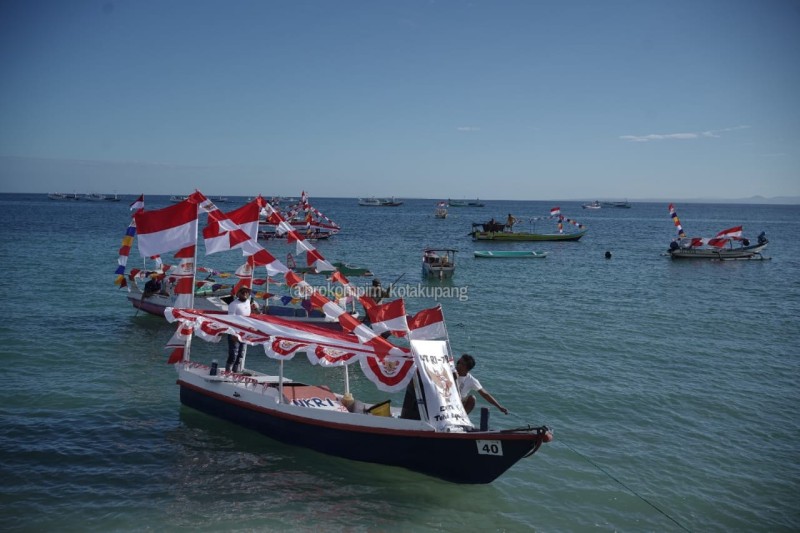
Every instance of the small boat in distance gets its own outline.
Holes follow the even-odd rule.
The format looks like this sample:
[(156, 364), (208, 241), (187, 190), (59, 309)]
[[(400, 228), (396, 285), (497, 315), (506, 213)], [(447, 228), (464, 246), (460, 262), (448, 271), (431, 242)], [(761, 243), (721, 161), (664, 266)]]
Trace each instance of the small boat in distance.
[(448, 214), (447, 207), (447, 203), (442, 201), (438, 203), (434, 214), (435, 218), (440, 219), (445, 219)]
[(474, 251), (474, 257), (479, 258), (533, 258), (542, 259), (547, 257), (548, 252), (538, 251)]
[(372, 197), (368, 198), (358, 198), (358, 206), (366, 206), (389, 207), (394, 207), (402, 205), (403, 201), (394, 199), (396, 197), (385, 198), (381, 198)]
[(599, 201), (595, 200), (594, 202), (583, 204), (582, 207), (584, 209), (599, 209), (603, 208)]
[(57, 193), (52, 193), (48, 194), (49, 199), (53, 200), (62, 201), (75, 201), (80, 199), (80, 196), (74, 193), (61, 193), (55, 192)]
[(460, 200), (456, 200), (448, 199), (448, 205), (451, 207), (484, 207), (485, 203), (477, 199), (473, 201)]
[(174, 195), (170, 197), (169, 201), (173, 203), (179, 203), (187, 199), (189, 197), (187, 196), (182, 196)]
[(454, 249), (440, 249), (426, 248), (423, 252), (422, 273), (423, 277), (427, 277), (448, 278), (453, 276), (455, 268), (455, 253), (458, 251)]
[(631, 204), (626, 200), (624, 201), (606, 201), (602, 202), (602, 207), (619, 208), (631, 208)]

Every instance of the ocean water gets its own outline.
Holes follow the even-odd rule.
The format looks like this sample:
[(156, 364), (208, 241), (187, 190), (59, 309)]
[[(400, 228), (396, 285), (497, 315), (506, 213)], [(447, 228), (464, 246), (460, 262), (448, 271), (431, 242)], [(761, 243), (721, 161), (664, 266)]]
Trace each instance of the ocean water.
[[(796, 531), (800, 529), (800, 357), (800, 280), (800, 206), (689, 204), (675, 206), (687, 234), (705, 236), (741, 223), (749, 237), (767, 231), (769, 261), (679, 262), (662, 255), (675, 231), (665, 203), (634, 203), (632, 209), (581, 210), (578, 202), (561, 202), (562, 213), (588, 226), (590, 232), (578, 243), (473, 243), (467, 234), (473, 221), (547, 215), (553, 202), (488, 201), (485, 208), (451, 208), (447, 220), (434, 219), (435, 200), (409, 200), (398, 208), (359, 208), (355, 199), (311, 199), (315, 206), (343, 226), (342, 234), (317, 246), (326, 258), (366, 266), (405, 295), (409, 313), (442, 303), (454, 351), (474, 354), (479, 381), (512, 412), (507, 417), (492, 407), (490, 424), (505, 428), (528, 422), (552, 426), (556, 439), (487, 486), (458, 486), (400, 469), (343, 460), (286, 445), (180, 406), (174, 372), (162, 348), (174, 330), (161, 319), (136, 312), (113, 283), (120, 242), (129, 221), (132, 196), (118, 203), (54, 202), (41, 195), (0, 195), (0, 277), (6, 318), (0, 326), (0, 355), (7, 377), (0, 393), (0, 522), (6, 531), (280, 531)], [(421, 280), (421, 252), (426, 245), (458, 248), (456, 277), (442, 282)], [(342, 372), (311, 367), (300, 356), (286, 366), (289, 377), (341, 386)], [(550, 252), (545, 260), (482, 260), (471, 255), (477, 249), (532, 249)], [(397, 397), (378, 391), (354, 368), (350, 386), (365, 402)], [(234, 253), (201, 257), (202, 265), (230, 271), (241, 261)], [(225, 347), (196, 341), (193, 359), (223, 359)], [(247, 366), (273, 372), (276, 364), (251, 348)], [(282, 260), (293, 248), (270, 242), (268, 249)], [(169, 205), (166, 197), (145, 197), (148, 210)], [(245, 201), (219, 205), (229, 210)], [(128, 267), (140, 265), (133, 252)]]

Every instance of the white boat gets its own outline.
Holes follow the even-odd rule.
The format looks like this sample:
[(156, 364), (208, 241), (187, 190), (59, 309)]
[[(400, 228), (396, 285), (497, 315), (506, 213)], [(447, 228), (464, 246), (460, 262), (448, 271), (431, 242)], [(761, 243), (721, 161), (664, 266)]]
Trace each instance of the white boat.
[(427, 248), (423, 250), (422, 271), (423, 277), (448, 278), (454, 276), (455, 266), (455, 253), (458, 251), (454, 249), (439, 249)]
[(175, 203), (179, 203), (187, 199), (189, 197), (185, 196), (174, 195), (169, 198), (169, 202)]
[(602, 207), (601, 203), (598, 201), (594, 201), (594, 202), (583, 204), (582, 207), (584, 209), (593, 209), (591, 210), (597, 209), (601, 209)]

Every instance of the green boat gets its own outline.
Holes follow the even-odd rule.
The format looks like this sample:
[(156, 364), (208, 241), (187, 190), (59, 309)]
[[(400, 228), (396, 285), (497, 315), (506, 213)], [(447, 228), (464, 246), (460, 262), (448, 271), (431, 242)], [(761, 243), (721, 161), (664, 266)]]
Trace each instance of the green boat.
[[(473, 223), (470, 234), (474, 240), (507, 241), (578, 241), (581, 237), (585, 235), (588, 229), (583, 225), (562, 217), (558, 221), (565, 220), (571, 222), (579, 228), (575, 231), (561, 231), (549, 233), (541, 233), (533, 231), (519, 231), (514, 229), (515, 225), (509, 225), (497, 222), (493, 219), (485, 223)], [(556, 219), (552, 215), (549, 219)]]
[(521, 232), (499, 231), (472, 231), (472, 240), (512, 241), (577, 241), (587, 232), (587, 228), (580, 231), (569, 233), (533, 233)]
[(477, 258), (537, 258), (544, 259), (548, 254), (548, 252), (534, 251), (474, 251), (474, 256)]

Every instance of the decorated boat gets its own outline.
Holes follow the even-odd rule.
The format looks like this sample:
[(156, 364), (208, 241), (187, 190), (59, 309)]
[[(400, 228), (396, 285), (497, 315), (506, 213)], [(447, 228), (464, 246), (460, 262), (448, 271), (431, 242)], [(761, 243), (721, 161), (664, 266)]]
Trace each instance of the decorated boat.
[(439, 249), (427, 248), (423, 250), (422, 271), (423, 277), (448, 278), (454, 276), (455, 266), (455, 255), (458, 250), (452, 249)]
[[(134, 217), (140, 255), (148, 257), (176, 250), (184, 278), (177, 281), (178, 306), (165, 309), (165, 318), (178, 326), (166, 345), (171, 351), (167, 362), (175, 365), (181, 402), (186, 406), (258, 431), (273, 439), (347, 459), (401, 467), (455, 483), (489, 483), (553, 438), (549, 427), (528, 425), (501, 429), (490, 427), (488, 409), (482, 411), (478, 428), (466, 413), (454, 377), (454, 366), (441, 306), (407, 315), (403, 299), (380, 304), (368, 296), (357, 296), (369, 314), (369, 326), (347, 312), (338, 300), (331, 300), (270, 254), (199, 191), (180, 204), (152, 212), (138, 211)], [(270, 276), (282, 273), (287, 284), (297, 293), (308, 297), (311, 306), (342, 327), (340, 332), (265, 314), (231, 315), (194, 309), (192, 288), (195, 273), (198, 217), (207, 213), (212, 231), (202, 231), (208, 249), (240, 250), (253, 268), (264, 266)], [(193, 339), (217, 343), (223, 334), (233, 336), (248, 347), (261, 346), (266, 356), (280, 362), (277, 376), (248, 369), (246, 353), (243, 361), (226, 371), (210, 356), (211, 361), (197, 361), (192, 356)], [(268, 204), (263, 208), (306, 254), (309, 265), (316, 264), (317, 270), (333, 270), (332, 279), (341, 284), (347, 296), (356, 294), (356, 288)], [(338, 392), (322, 384), (297, 383), (284, 375), (284, 366), (298, 354), (336, 374), (331, 380), (344, 385)], [(407, 401), (399, 408), (391, 406), (391, 400), (367, 401), (356, 398), (350, 389), (349, 368), (357, 368), (384, 394), (405, 392)], [(388, 341), (390, 334), (408, 339), (407, 346)]]
[[(254, 265), (249, 260), (232, 273), (205, 267), (194, 267), (195, 263), (184, 253), (177, 253), (178, 265), (166, 265), (160, 256), (155, 256), (149, 269), (145, 263), (141, 268), (133, 268), (126, 274), (127, 260), (137, 232), (137, 226), (131, 222), (123, 239), (118, 262), (116, 284), (128, 291), (127, 299), (136, 310), (163, 317), (166, 307), (184, 307), (189, 305), (202, 310), (225, 313), (237, 287), (243, 284), (253, 288), (253, 298), (261, 313), (294, 321), (309, 322), (328, 327), (338, 328), (338, 324), (326, 319), (324, 314), (312, 308), (307, 298), (278, 294), (278, 287), (285, 285), (279, 280), (274, 280), (268, 275), (263, 278), (254, 277)], [(206, 253), (211, 254), (239, 247), (247, 240), (252, 240), (256, 234), (261, 209), (265, 202), (258, 197), (241, 207), (223, 214), (239, 226), (242, 234), (233, 240), (222, 230), (217, 222), (212, 219), (203, 230)], [(136, 211), (143, 210), (144, 200), (143, 195), (131, 204), (131, 209)], [(168, 207), (167, 216), (178, 216), (171, 211)]]
[(542, 259), (547, 257), (548, 252), (540, 251), (531, 251), (524, 250), (520, 251), (474, 251), (474, 257), (479, 258), (531, 258)]
[[(509, 215), (509, 220), (506, 224), (497, 222), (494, 218), (487, 222), (481, 223), (473, 223), (470, 234), (474, 240), (507, 242), (512, 241), (576, 241), (585, 235), (588, 230), (585, 226), (572, 219), (565, 217), (561, 214), (560, 207), (552, 208), (549, 216), (533, 217), (527, 219), (528, 227), (523, 227), (526, 220)], [(542, 225), (555, 223), (555, 231), (543, 231), (539, 229)]]
[(755, 242), (743, 236), (743, 226), (736, 226), (720, 231), (712, 238), (688, 237), (684, 231), (673, 204), (669, 204), (669, 213), (678, 232), (677, 238), (672, 240), (666, 253), (674, 259), (698, 259), (724, 261), (739, 260), (758, 260), (769, 259), (760, 254), (769, 242), (763, 230), (758, 236)]
[[(286, 208), (281, 214), (282, 220), (286, 221), (293, 229), (301, 233), (307, 240), (321, 240), (328, 239), (341, 231), (341, 227), (335, 222), (326, 216), (310, 203), (309, 196), (303, 190), (300, 200)], [(278, 239), (287, 237), (287, 232), (279, 231), (275, 221), (268, 218), (259, 222), (258, 239), (263, 240)], [(278, 203), (269, 202), (274, 209), (278, 210)]]
[[(252, 346), (262, 345), (268, 356), (280, 360), (279, 375), (270, 375), (247, 369), (229, 373), (214, 365), (192, 361), (186, 348), (176, 364), (181, 404), (249, 428), (281, 442), (348, 459), (401, 467), (455, 483), (473, 484), (490, 483), (522, 459), (531, 455), (552, 438), (552, 432), (545, 426), (527, 426), (505, 429), (490, 429), (486, 415), (484, 425), (476, 427), (465, 412), (450, 368), (447, 342), (443, 340), (411, 340), (408, 349), (396, 349), (400, 354), (379, 356), (379, 351), (360, 342), (355, 334), (333, 332), (309, 325), (293, 324), (274, 317), (214, 315), (195, 310), (170, 309), (167, 313), (168, 320), (178, 322), (184, 334), (214, 341), (225, 333), (236, 335)], [(393, 408), (390, 401), (362, 402), (355, 398), (349, 388), (348, 365), (355, 364), (384, 392), (396, 392), (411, 389), (422, 402)], [(303, 352), (311, 363), (331, 368), (339, 382), (344, 368), (344, 389), (337, 392), (324, 385), (295, 382), (283, 375), (285, 361)]]

